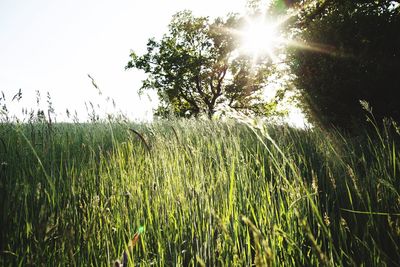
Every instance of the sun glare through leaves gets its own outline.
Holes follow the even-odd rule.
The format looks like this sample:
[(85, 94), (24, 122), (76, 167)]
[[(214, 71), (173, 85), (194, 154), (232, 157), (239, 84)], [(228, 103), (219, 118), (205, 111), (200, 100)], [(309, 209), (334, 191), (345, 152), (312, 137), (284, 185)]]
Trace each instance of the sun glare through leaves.
[(274, 51), (277, 45), (282, 42), (279, 32), (278, 25), (270, 22), (261, 16), (257, 18), (246, 18), (246, 24), (240, 32), (239, 30), (239, 36), (241, 44), (241, 49), (242, 53), (246, 54), (252, 57), (255, 62), (259, 57), (267, 55), (274, 61), (276, 58)]
[(305, 43), (304, 41), (291, 38), (289, 33), (285, 31), (284, 26), (288, 21), (291, 18), (298, 15), (299, 10), (293, 10), (285, 15), (280, 17), (271, 17), (264, 13), (262, 13), (256, 16), (246, 16), (244, 19), (244, 24), (242, 28), (231, 30), (237, 37), (240, 43), (239, 52), (242, 54), (250, 56), (254, 63), (267, 57), (274, 63), (279, 63), (279, 55), (282, 51), (281, 48), (286, 47), (296, 47), (301, 49), (319, 51), (317, 52), (333, 54), (334, 52), (332, 48), (322, 44), (315, 44)]

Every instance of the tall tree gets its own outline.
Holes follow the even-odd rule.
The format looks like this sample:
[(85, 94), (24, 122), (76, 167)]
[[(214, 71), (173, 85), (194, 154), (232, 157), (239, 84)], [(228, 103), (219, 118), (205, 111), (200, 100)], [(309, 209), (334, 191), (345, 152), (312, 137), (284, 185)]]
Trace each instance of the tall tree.
[(263, 99), (263, 90), (268, 72), (268, 65), (265, 58), (254, 63), (251, 57), (237, 53), (240, 43), (233, 30), (240, 28), (244, 21), (236, 15), (230, 15), (225, 19), (219, 18), (213, 21), (206, 17), (195, 17), (188, 10), (175, 14), (170, 22), (168, 31), (159, 42), (151, 38), (147, 44), (147, 52), (140, 56), (132, 51), (131, 58), (125, 69), (136, 68), (144, 71), (149, 76), (143, 82), (140, 92), (150, 89), (156, 89), (160, 100), (160, 105), (156, 111), (156, 115), (163, 116), (173, 115), (189, 117), (205, 113), (210, 117), (214, 114), (219, 105), (226, 105), (232, 108), (255, 114), (265, 114), (270, 106)]

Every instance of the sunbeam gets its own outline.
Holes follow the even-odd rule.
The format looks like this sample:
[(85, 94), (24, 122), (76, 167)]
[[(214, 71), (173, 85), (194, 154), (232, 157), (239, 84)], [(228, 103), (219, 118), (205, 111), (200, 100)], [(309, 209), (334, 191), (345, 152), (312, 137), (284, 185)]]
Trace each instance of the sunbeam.
[(275, 18), (269, 17), (264, 13), (257, 16), (249, 16), (245, 17), (245, 21), (243, 27), (238, 30), (232, 30), (230, 31), (236, 35), (240, 42), (239, 53), (250, 56), (255, 64), (260, 59), (267, 56), (273, 63), (279, 61), (277, 54), (279, 48), (283, 45), (291, 43), (282, 33), (282, 25), (298, 13), (294, 12), (282, 17)]

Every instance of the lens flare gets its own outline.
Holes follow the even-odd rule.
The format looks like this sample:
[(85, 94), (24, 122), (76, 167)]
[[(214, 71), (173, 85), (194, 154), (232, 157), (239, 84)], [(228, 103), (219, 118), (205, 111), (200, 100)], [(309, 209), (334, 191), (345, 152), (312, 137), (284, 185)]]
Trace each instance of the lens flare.
[(263, 19), (258, 19), (248, 20), (245, 27), (241, 30), (241, 42), (242, 46), (241, 50), (246, 54), (251, 55), (255, 59), (266, 54), (270, 56), (273, 60), (275, 56), (273, 52), (275, 46), (278, 44), (279, 40), (278, 30), (276, 25), (267, 22)]

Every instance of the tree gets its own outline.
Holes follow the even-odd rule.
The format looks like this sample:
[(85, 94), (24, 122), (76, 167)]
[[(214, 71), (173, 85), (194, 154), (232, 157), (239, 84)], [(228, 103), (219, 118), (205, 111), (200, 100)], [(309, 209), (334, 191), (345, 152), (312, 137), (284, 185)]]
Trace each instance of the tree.
[(263, 101), (263, 90), (268, 72), (266, 57), (254, 62), (251, 57), (237, 53), (240, 42), (232, 29), (238, 29), (244, 21), (236, 15), (230, 15), (225, 19), (219, 18), (211, 22), (208, 17), (194, 17), (190, 11), (183, 11), (174, 15), (169, 25), (169, 30), (160, 41), (149, 39), (146, 53), (140, 56), (132, 51), (131, 58), (125, 69), (136, 68), (144, 71), (149, 76), (143, 82), (140, 92), (150, 89), (156, 90), (160, 100), (160, 105), (156, 111), (156, 115), (163, 116), (174, 115), (187, 117), (196, 116), (204, 112), (211, 118), (219, 105), (226, 105), (231, 108), (254, 114), (265, 114), (268, 110), (269, 105)]
[(290, 63), (291, 68), (296, 77), (295, 84), (302, 92), (302, 100), (306, 107), (307, 113), (312, 120), (328, 127), (333, 126), (349, 130), (353, 129), (363, 121), (365, 116), (360, 104), (360, 100), (366, 100), (372, 106), (375, 117), (379, 120), (384, 117), (391, 117), (398, 121), (400, 120), (400, 107), (397, 95), (400, 89), (398, 74), (400, 67), (400, 14), (399, 1), (380, 0), (380, 1), (366, 0), (327, 1), (312, 1), (317, 4), (311, 5), (302, 11), (296, 24), (300, 29), (300, 38), (308, 45), (308, 49), (294, 47), (291, 51)]

